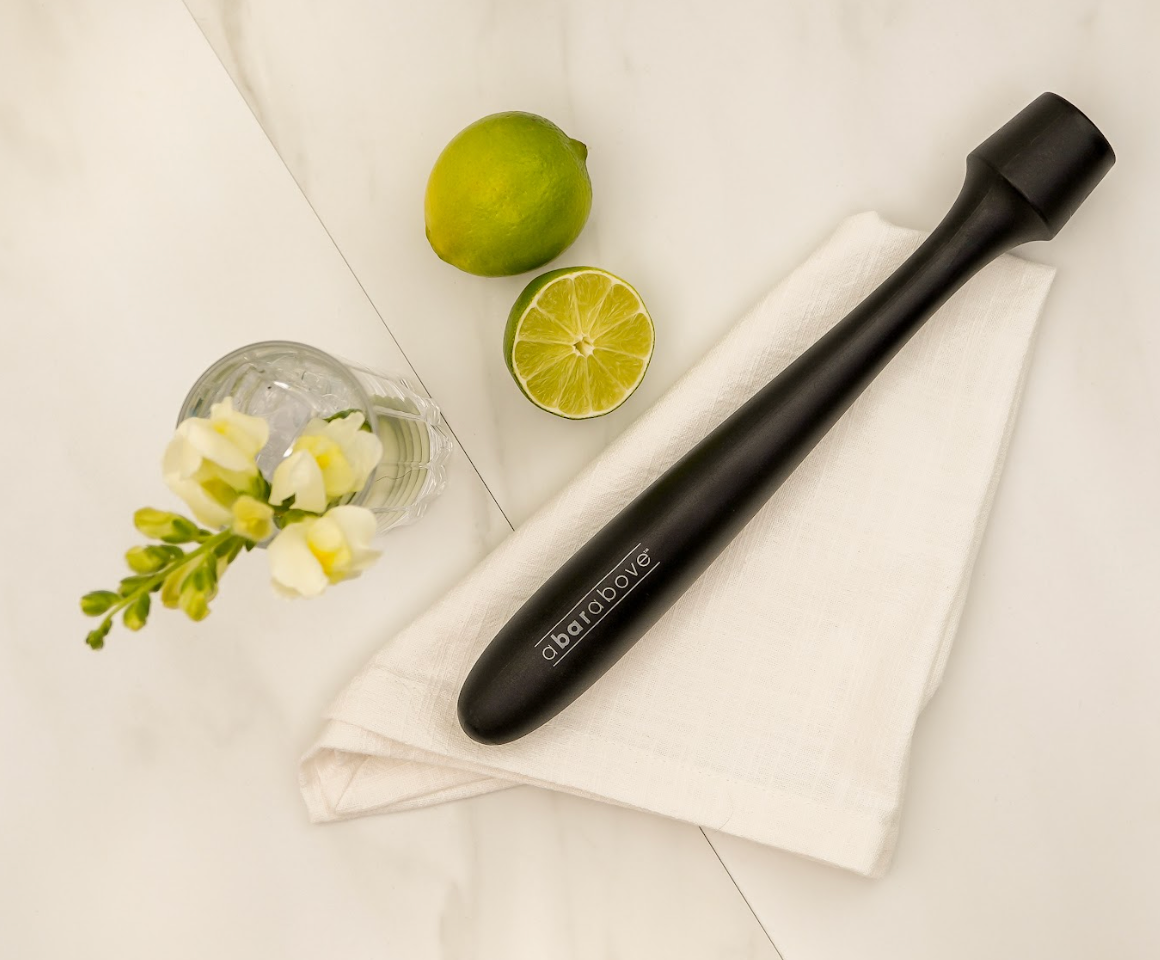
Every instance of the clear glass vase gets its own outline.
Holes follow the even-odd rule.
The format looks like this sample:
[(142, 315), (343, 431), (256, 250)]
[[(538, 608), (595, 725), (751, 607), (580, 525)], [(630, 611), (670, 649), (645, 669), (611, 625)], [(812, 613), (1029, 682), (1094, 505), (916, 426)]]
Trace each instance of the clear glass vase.
[(325, 418), (344, 411), (360, 410), (383, 446), (383, 456), (364, 488), (346, 501), (369, 508), (375, 514), (379, 533), (418, 519), (444, 487), (446, 466), (454, 446), (436, 404), (416, 392), (404, 379), (375, 372), (304, 344), (287, 341), (263, 341), (239, 349), (214, 362), (196, 381), (182, 404), (177, 423), (191, 416), (208, 416), (212, 404), (232, 396), (235, 410), (267, 419), (271, 437), (256, 459), (263, 474), (270, 479), (276, 466), (289, 452), (294, 441), (312, 417)]

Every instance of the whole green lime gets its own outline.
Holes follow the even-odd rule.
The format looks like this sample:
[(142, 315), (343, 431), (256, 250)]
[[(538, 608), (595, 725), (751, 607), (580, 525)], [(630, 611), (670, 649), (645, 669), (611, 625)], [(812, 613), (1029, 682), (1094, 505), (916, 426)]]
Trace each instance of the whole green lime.
[(586, 166), (587, 147), (544, 118), (525, 112), (503, 112), (484, 117), (462, 130), (441, 152), (430, 175), (425, 196), (426, 235), (434, 251), (447, 262), (467, 272), (484, 276), (507, 276), (531, 270), (550, 261), (571, 245), (583, 228), (591, 209), (592, 189)]

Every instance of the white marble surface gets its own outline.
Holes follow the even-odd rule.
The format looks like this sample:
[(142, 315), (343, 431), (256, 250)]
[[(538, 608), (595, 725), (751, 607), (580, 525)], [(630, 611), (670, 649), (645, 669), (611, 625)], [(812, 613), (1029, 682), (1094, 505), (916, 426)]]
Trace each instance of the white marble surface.
[(239, 559), (205, 625), (159, 610), (144, 634), (115, 633), (100, 655), (86, 650), (76, 596), (119, 577), (120, 553), (134, 540), (130, 512), (144, 502), (171, 503), (160, 481), (158, 459), (187, 386), (206, 364), (235, 345), (272, 337), (301, 338), (383, 369), (407, 372), (407, 363), (179, 0), (70, 0), (48, 4), (19, 0), (0, 5), (0, 312), (8, 337), (0, 361), (7, 418), (0, 593), (0, 958), (192, 958), (451, 957), (639, 956), (772, 958), (775, 950), (697, 828), (537, 791), (516, 790), (476, 803), (325, 828), (308, 826), (295, 768), (329, 700), (381, 641), (431, 602), (509, 529), (463, 457), (454, 463), (449, 489), (421, 525), (391, 536), (389, 556), (370, 575), (317, 603), (288, 603), (272, 596), (260, 556)]
[[(37, 452), (2, 481), (10, 504), (60, 499), (63, 509), (6, 511), (0, 602), (0, 956), (103, 956), (710, 957), (865, 958), (1020, 956), (1148, 958), (1160, 954), (1155, 863), (1160, 856), (1160, 644), (1160, 443), (1160, 274), (1153, 268), (1160, 170), (1160, 9), (1150, 0), (981, 0), (977, 3), (550, 2), (217, 0), (179, 0), (10, 0), (0, 10), (0, 316), (11, 334), (0, 363), (8, 411), (35, 406), (50, 426), (9, 418), (10, 449)], [(1044, 88), (1071, 97), (1097, 120), (1119, 152), (1119, 165), (1057, 240), (1026, 253), (1059, 266), (1002, 485), (945, 682), (919, 726), (898, 856), (889, 876), (872, 883), (730, 838), (711, 836), (720, 860), (696, 828), (525, 789), (411, 815), (309, 829), (293, 785), (294, 763), (326, 702), (383, 637), (423, 608), (516, 522), (527, 516), (711, 345), (740, 311), (851, 212), (872, 208), (907, 226), (933, 225), (958, 187), (964, 152)], [(242, 341), (291, 336), (418, 376), (440, 403), (494, 498), (461, 458), (446, 496), (379, 569), (318, 605), (284, 606), (266, 595), (258, 563), (233, 574), (210, 623), (196, 628), (172, 618), (89, 656), (72, 598), (108, 577), (141, 499), (163, 497), (154, 464), (184, 386), (207, 361)], [(526, 278), (481, 281), (439, 263), (422, 240), (421, 199), (428, 168), (445, 141), (465, 123), (496, 109), (532, 109), (588, 143), (596, 199), (592, 221), (562, 263), (593, 262), (632, 279), (657, 318), (658, 351), (642, 390), (618, 413), (591, 424), (562, 423), (533, 410), (511, 385), (498, 349), (503, 316)]]

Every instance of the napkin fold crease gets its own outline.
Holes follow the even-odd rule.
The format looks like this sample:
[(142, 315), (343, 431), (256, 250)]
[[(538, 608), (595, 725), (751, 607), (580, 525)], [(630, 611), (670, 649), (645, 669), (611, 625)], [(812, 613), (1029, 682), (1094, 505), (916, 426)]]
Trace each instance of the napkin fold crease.
[(849, 218), (806, 262), (779, 284), (694, 367), (564, 490), (511, 535), (433, 608), (385, 644), (330, 708), (324, 730), (301, 764), (300, 783), (312, 821), (325, 821), (418, 808), (526, 783), (681, 819), (873, 876), (884, 873), (894, 849), (911, 740), (917, 718), (941, 678), (1009, 440), (1035, 327), (1055, 271), (1008, 255), (985, 268), (921, 329), (712, 567), (607, 675), (561, 715), (524, 739), (500, 747), (475, 744), (458, 727), (455, 706), (461, 682), (486, 643), (543, 580), (645, 486), (851, 309), (917, 247), (923, 236), (868, 213)]

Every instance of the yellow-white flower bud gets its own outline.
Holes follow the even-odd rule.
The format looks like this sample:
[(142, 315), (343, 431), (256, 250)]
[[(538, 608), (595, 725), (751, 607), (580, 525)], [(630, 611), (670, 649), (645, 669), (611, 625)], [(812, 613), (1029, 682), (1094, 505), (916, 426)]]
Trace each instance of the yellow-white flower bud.
[(267, 504), (244, 493), (234, 501), (231, 508), (232, 517), (231, 530), (236, 535), (256, 543), (262, 542), (274, 532), (274, 510)]

